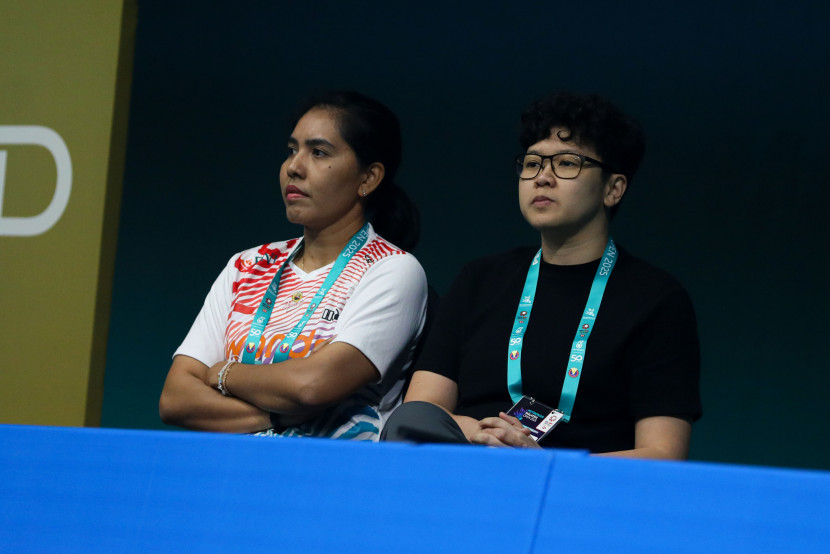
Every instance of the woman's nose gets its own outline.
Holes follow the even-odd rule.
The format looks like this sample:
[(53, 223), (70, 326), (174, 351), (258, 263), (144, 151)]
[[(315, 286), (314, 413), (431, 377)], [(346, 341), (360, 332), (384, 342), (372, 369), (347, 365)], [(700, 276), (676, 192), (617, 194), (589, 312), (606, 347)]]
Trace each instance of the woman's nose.
[(286, 171), (289, 177), (295, 177), (302, 178), (305, 173), (305, 166), (300, 153), (298, 152), (290, 156), (286, 161)]

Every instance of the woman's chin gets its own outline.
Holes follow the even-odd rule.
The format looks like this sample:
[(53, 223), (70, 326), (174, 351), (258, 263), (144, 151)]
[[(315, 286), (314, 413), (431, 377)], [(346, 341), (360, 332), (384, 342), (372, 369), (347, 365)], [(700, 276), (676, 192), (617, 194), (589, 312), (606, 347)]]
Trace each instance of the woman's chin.
[(295, 207), (290, 206), (286, 206), (286, 218), (290, 223), (305, 226), (307, 218), (303, 216), (303, 211)]

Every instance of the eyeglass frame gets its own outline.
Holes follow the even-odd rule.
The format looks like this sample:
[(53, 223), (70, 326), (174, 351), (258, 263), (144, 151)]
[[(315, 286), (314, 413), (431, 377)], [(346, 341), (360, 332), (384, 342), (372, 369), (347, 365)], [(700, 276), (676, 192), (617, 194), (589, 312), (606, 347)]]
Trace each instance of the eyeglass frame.
[[(544, 156), (539, 154), (531, 153), (518, 154), (514, 159), (516, 172), (520, 179), (526, 180), (536, 178), (541, 172), (544, 166), (544, 160), (549, 159), (551, 169), (556, 177), (568, 180), (577, 178), (580, 174), (585, 162), (589, 162), (603, 169), (604, 171), (613, 172), (605, 163), (590, 157), (572, 152), (560, 152), (552, 155)], [(553, 163), (553, 158), (562, 155), (569, 155), (574, 156), (580, 159), (580, 165), (576, 174), (572, 177), (563, 177), (557, 174), (555, 167)], [(537, 173), (531, 177), (520, 177), (524, 167), (524, 158), (527, 156), (536, 156), (541, 158)]]

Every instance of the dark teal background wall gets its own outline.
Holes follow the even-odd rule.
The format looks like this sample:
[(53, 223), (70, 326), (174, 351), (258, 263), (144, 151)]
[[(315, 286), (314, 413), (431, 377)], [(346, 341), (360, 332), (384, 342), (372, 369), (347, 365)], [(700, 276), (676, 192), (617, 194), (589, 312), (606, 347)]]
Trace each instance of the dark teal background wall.
[(650, 142), (646, 159), (615, 220), (614, 237), (630, 251), (674, 273), (688, 288), (697, 308), (702, 345), (704, 418), (695, 426), (691, 457), (702, 460), (829, 469), (830, 367), (824, 349), (828, 327), (826, 216), (829, 195), (830, 49), (828, 9), (820, 2), (719, 2), (658, 6), (648, 2), (604, 3), (545, 2), (384, 5), (368, 2), (271, 3), (267, 2), (167, 2), (145, 0), (140, 2), (127, 159), (107, 363), (103, 424), (110, 427), (161, 428), (156, 403), (174, 351), (186, 333), (214, 279), (232, 253), (254, 245), (298, 235), (300, 230), (287, 224), (278, 191), (278, 172), (284, 151), (288, 115), (300, 96), (326, 88), (354, 88), (381, 99), (397, 112), (404, 127), (405, 155), (399, 182), (420, 205), (425, 225), (417, 254), (434, 286), (443, 293), (465, 260), (537, 239), (518, 213), (511, 159), (517, 151), (517, 114), (531, 99), (560, 88), (608, 95), (643, 122)]

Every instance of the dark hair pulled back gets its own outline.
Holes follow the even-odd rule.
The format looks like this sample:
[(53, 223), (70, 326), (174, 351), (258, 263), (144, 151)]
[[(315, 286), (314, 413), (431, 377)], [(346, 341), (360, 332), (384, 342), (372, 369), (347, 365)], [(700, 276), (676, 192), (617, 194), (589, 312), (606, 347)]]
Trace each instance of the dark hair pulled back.
[(312, 109), (321, 108), (330, 110), (335, 114), (341, 136), (354, 152), (359, 163), (365, 167), (377, 162), (384, 165), (385, 175), (380, 185), (366, 199), (366, 214), (378, 234), (406, 251), (413, 251), (420, 236), (420, 217), (417, 207), (403, 190), (396, 184), (394, 179), (401, 162), (402, 152), (402, 140), (399, 120), (391, 110), (379, 102), (365, 95), (351, 91), (330, 91), (305, 99), (298, 108), (292, 123), (292, 129), (302, 116)]

